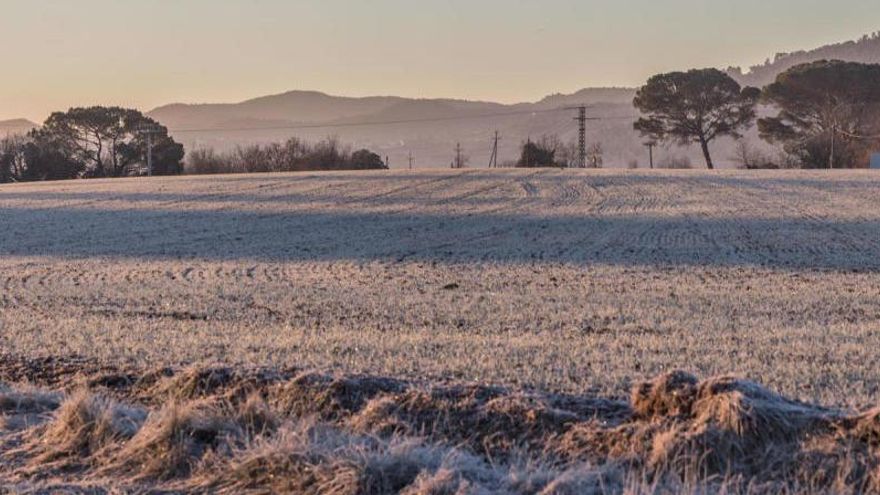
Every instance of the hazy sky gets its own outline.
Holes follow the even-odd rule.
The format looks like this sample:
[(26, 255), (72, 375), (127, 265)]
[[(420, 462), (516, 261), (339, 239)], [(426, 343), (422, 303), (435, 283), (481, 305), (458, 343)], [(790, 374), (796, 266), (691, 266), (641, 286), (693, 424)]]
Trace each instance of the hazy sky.
[(389, 94), (418, 97), (456, 97), (510, 102), (538, 99), (552, 92), (570, 92), (587, 86), (636, 85), (658, 71), (696, 67), (756, 64), (778, 51), (801, 49), (849, 39), (880, 29), (879, 0), (181, 0), (0, 0), (0, 46), (3, 68), (0, 72), (0, 119), (18, 117), (41, 121), (52, 110), (87, 104), (118, 104), (147, 109), (170, 102), (234, 101), (294, 89), (312, 89), (343, 95)]

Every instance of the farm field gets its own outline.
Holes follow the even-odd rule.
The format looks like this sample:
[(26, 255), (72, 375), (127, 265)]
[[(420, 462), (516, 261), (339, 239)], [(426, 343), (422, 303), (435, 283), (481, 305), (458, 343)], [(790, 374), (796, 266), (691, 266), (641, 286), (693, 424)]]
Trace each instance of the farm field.
[(574, 392), (626, 393), (632, 381), (679, 367), (703, 376), (736, 372), (806, 400), (845, 405), (870, 404), (880, 390), (880, 374), (874, 365), (880, 354), (880, 176), (868, 173), (825, 173), (575, 172), (545, 170), (235, 176), (35, 184), (0, 188), (0, 347), (21, 356), (74, 356), (133, 365), (215, 363), (310, 367), (413, 378), (446, 378)]
[[(868, 172), (623, 171), (499, 170), (294, 174), (104, 180), (0, 186), (0, 382), (30, 382), (33, 409), (18, 413), (21, 421), (56, 409), (62, 400), (50, 390), (68, 390), (85, 378), (120, 389), (108, 395), (159, 410), (174, 387), (199, 391), (220, 372), (223, 394), (250, 374), (276, 369), (288, 381), (304, 370), (339, 380), (368, 380), (369, 396), (410, 387), (439, 390), (497, 387), (535, 407), (569, 411), (579, 422), (598, 417), (611, 427), (671, 410), (630, 400), (630, 390), (660, 375), (658, 389), (721, 390), (711, 377), (732, 374), (763, 385), (788, 399), (743, 386), (745, 397), (791, 409), (795, 400), (834, 408), (797, 409), (792, 424), (841, 421), (878, 404), (880, 379), (880, 174)], [(167, 367), (170, 381), (198, 369), (190, 389), (178, 382), (164, 389), (154, 371)], [(133, 471), (117, 455), (103, 474)], [(315, 438), (302, 426), (287, 439)], [(551, 422), (540, 435), (568, 433)], [(688, 375), (663, 375), (677, 369), (709, 380), (698, 383)], [(214, 480), (234, 494), (244, 485)], [(7, 442), (27, 447), (27, 432)], [(344, 410), (357, 416), (365, 405), (347, 405)], [(457, 445), (464, 440), (450, 434), (442, 439)], [(125, 386), (104, 378), (126, 376)], [(373, 423), (356, 434), (376, 433)], [(499, 487), (512, 482), (493, 478)], [(479, 453), (495, 459), (495, 450)]]

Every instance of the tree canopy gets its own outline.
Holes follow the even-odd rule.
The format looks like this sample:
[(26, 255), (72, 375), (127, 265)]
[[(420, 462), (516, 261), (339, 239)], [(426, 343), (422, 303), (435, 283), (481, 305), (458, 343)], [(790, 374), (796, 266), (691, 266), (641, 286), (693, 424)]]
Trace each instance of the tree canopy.
[(716, 69), (704, 69), (656, 75), (649, 80), (646, 85), (639, 89), (633, 105), (648, 117), (640, 118), (633, 126), (645, 136), (659, 142), (673, 141), (682, 144), (696, 143), (700, 145), (709, 169), (714, 168), (709, 146), (712, 141), (721, 136), (741, 137), (741, 131), (751, 125), (756, 117), (755, 108), (761, 92), (755, 88), (743, 88), (727, 74)]
[(386, 169), (387, 167), (381, 156), (367, 149), (362, 149), (352, 153), (349, 162), (352, 169), (359, 170)]
[(806, 168), (850, 168), (868, 166), (871, 148), (880, 144), (876, 137), (880, 130), (880, 65), (837, 61), (821, 61), (797, 66), (781, 74), (776, 81), (764, 88), (762, 96), (764, 102), (777, 108), (778, 115), (759, 119), (758, 124), (761, 137), (772, 143), (779, 143)]
[(561, 167), (565, 165), (557, 160), (557, 153), (562, 146), (560, 140), (555, 136), (544, 136), (539, 141), (534, 141), (530, 139), (523, 143), (521, 149), (521, 155), (516, 165), (517, 167), (524, 168), (555, 167)]
[(180, 173), (184, 152), (183, 147), (169, 136), (167, 129), (137, 110), (114, 107), (90, 107), (86, 108), (73, 108), (66, 112), (55, 112), (49, 117), (41, 128), (31, 132), (35, 145), (45, 145), (50, 143), (69, 160), (78, 164), (85, 177), (115, 177), (140, 174), (145, 172), (147, 141), (143, 129), (152, 131), (153, 173), (159, 175)]

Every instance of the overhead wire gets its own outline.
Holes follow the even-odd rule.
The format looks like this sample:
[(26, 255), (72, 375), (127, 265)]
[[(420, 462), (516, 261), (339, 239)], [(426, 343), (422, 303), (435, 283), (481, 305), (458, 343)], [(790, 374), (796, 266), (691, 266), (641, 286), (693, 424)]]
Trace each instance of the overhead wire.
[[(498, 118), (510, 116), (544, 114), (548, 113), (567, 112), (573, 109), (568, 107), (548, 109), (538, 109), (456, 116), (378, 121), (348, 122), (309, 124), (296, 124), (273, 126), (235, 127), (191, 128), (168, 128), (169, 133), (237, 132), (285, 130), (329, 129), (342, 128), (397, 125), (404, 124), (424, 123)], [(592, 117), (587, 120), (631, 119), (627, 116), (609, 116), (607, 117)]]

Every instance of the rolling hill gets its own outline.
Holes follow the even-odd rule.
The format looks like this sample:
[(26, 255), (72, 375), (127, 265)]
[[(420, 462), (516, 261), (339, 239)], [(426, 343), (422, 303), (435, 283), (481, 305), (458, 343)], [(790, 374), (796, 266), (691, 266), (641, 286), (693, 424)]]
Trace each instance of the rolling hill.
[[(242, 144), (283, 140), (293, 135), (314, 140), (333, 135), (355, 147), (366, 147), (390, 158), (393, 167), (405, 166), (410, 151), (416, 156), (416, 166), (442, 166), (450, 162), (456, 144), (461, 143), (473, 166), (486, 166), (491, 152), (490, 139), (496, 130), (502, 134), (501, 161), (516, 159), (519, 144), (527, 139), (556, 134), (565, 142), (576, 139), (575, 113), (547, 111), (583, 104), (591, 106), (590, 115), (604, 120), (590, 121), (587, 140), (603, 144), (606, 166), (646, 165), (647, 159), (641, 136), (632, 130), (631, 122), (636, 115), (631, 103), (635, 90), (631, 88), (587, 88), (571, 94), (553, 94), (539, 101), (509, 105), (487, 102), (446, 99), (414, 99), (390, 96), (358, 98), (333, 96), (313, 91), (295, 91), (257, 98), (233, 104), (174, 104), (157, 108), (149, 114), (175, 131), (175, 137), (189, 147), (209, 147), (229, 149)], [(829, 58), (875, 63), (880, 62), (880, 32), (860, 39), (800, 52), (778, 54), (773, 59), (745, 70), (733, 67), (726, 70), (744, 85), (762, 86), (772, 81), (780, 73), (797, 64)], [(658, 163), (689, 160), (697, 167), (703, 166), (699, 152), (695, 149), (671, 147), (657, 151)], [(716, 159), (730, 167), (735, 152), (734, 143), (728, 139), (714, 144)], [(755, 132), (750, 139), (757, 141)]]
[(867, 35), (856, 41), (850, 41), (824, 46), (816, 49), (789, 53), (778, 53), (772, 60), (768, 59), (764, 64), (752, 66), (747, 73), (738, 67), (732, 67), (728, 69), (728, 73), (742, 84), (752, 86), (761, 87), (773, 82), (779, 74), (797, 65), (825, 59), (830, 60), (834, 59), (865, 63), (880, 63), (880, 31)]
[(23, 134), (28, 132), (32, 129), (39, 127), (39, 125), (26, 119), (14, 119), (12, 120), (6, 120), (0, 121), (0, 137), (12, 134)]
[[(631, 129), (636, 113), (631, 104), (635, 88), (587, 88), (570, 94), (553, 94), (538, 101), (508, 105), (493, 102), (446, 99), (416, 99), (393, 96), (355, 97), (334, 96), (315, 91), (293, 91), (251, 99), (237, 103), (170, 104), (152, 110), (148, 114), (170, 128), (173, 135), (189, 149), (208, 147), (226, 150), (245, 144), (281, 141), (293, 136), (309, 140), (317, 140), (332, 135), (356, 148), (366, 147), (390, 158), (393, 167), (405, 166), (409, 152), (415, 155), (417, 167), (436, 167), (450, 163), (456, 143), (461, 143), (473, 166), (486, 166), (491, 152), (490, 140), (496, 130), (501, 133), (500, 161), (514, 160), (523, 140), (554, 134), (569, 143), (577, 137), (573, 111), (564, 111), (566, 107), (584, 104), (590, 106), (590, 116), (602, 119), (589, 122), (587, 140), (603, 144), (606, 166), (646, 165), (647, 158), (641, 137)], [(762, 86), (774, 80), (777, 75), (795, 65), (821, 59), (838, 59), (880, 64), (880, 36), (879, 32), (860, 39), (792, 53), (781, 53), (764, 63), (745, 70), (738, 67), (727, 68), (727, 73), (745, 85)], [(696, 149), (671, 147), (657, 151), (658, 163), (687, 159), (697, 167), (702, 166), (700, 154)], [(38, 125), (23, 119), (0, 122), (0, 135), (26, 132)], [(721, 140), (714, 145), (716, 159), (728, 167), (734, 154), (734, 142)], [(754, 132), (750, 139), (757, 140)]]
[[(595, 105), (594, 113), (607, 116), (630, 116), (633, 112), (630, 103), (635, 90), (622, 88), (583, 90), (571, 95), (552, 95), (538, 102), (507, 105), (498, 103), (447, 99), (411, 99), (395, 97), (352, 98), (331, 96), (323, 93), (295, 91), (232, 104), (187, 105), (175, 104), (155, 109), (148, 114), (170, 128), (175, 136), (189, 148), (203, 146), (226, 149), (247, 143), (277, 141), (293, 136), (314, 140), (333, 135), (356, 147), (366, 147), (388, 156), (394, 164), (402, 165), (411, 151), (416, 155), (417, 165), (436, 166), (448, 163), (456, 143), (461, 142), (475, 167), (488, 163), (490, 151), (489, 139), (496, 129), (502, 134), (501, 153), (503, 159), (514, 159), (521, 140), (554, 133), (566, 140), (574, 139), (576, 130), (570, 111), (546, 112), (553, 109), (582, 103)], [(628, 140), (618, 146), (611, 144), (611, 150), (620, 154), (633, 147), (633, 143)], [(620, 135), (616, 131), (600, 138), (610, 143)], [(603, 125), (594, 125), (594, 130), (602, 134)]]

